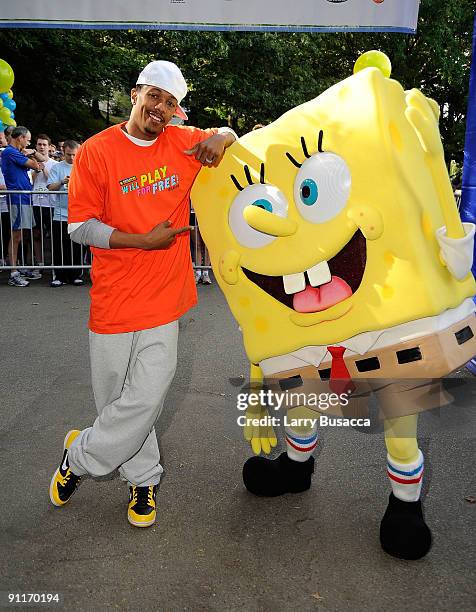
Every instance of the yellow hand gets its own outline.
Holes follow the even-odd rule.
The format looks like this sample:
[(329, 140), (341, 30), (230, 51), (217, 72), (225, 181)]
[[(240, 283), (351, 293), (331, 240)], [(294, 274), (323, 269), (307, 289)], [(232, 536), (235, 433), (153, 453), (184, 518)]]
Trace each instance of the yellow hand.
[(262, 452), (266, 454), (270, 453), (272, 448), (276, 447), (277, 443), (277, 439), (273, 428), (269, 421), (270, 418), (267, 409), (261, 406), (249, 406), (245, 413), (246, 419), (246, 423), (243, 431), (245, 440), (250, 442), (254, 454), (258, 455)]

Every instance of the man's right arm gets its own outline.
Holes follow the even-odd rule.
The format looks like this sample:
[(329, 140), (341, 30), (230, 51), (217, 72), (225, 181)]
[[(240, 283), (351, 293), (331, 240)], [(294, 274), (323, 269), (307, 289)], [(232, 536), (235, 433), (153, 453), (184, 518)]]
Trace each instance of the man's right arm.
[[(47, 186), (48, 190), (54, 191), (58, 191), (60, 190), (62, 186), (66, 184), (66, 180), (65, 178), (52, 182), (47, 182)], [(52, 179), (53, 178), (50, 174), (49, 180), (48, 178), (47, 181)]]
[(142, 234), (132, 234), (120, 231), (95, 219), (91, 219), (82, 223), (74, 229), (71, 227), (78, 224), (70, 224), (70, 238), (74, 241), (81, 244), (106, 249), (133, 248), (144, 250), (157, 250), (166, 249), (170, 247), (174, 241), (176, 235), (192, 230), (191, 226), (187, 226), (180, 228), (173, 228), (170, 221), (164, 221), (153, 228), (150, 232)]

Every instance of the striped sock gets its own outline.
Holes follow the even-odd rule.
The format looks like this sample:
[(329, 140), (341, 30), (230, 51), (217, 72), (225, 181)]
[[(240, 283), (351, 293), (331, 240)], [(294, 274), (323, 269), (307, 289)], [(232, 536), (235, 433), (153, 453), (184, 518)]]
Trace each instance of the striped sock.
[(290, 427), (285, 428), (286, 449), (289, 459), (294, 461), (303, 462), (307, 461), (316, 447), (318, 442), (317, 426), (302, 434), (296, 432)]
[(424, 469), (424, 461), (422, 452), (419, 449), (419, 455), (416, 461), (409, 463), (399, 463), (393, 459), (390, 455), (387, 455), (387, 472), (395, 497), (403, 501), (412, 502), (417, 501), (420, 497), (422, 482), (422, 477)]

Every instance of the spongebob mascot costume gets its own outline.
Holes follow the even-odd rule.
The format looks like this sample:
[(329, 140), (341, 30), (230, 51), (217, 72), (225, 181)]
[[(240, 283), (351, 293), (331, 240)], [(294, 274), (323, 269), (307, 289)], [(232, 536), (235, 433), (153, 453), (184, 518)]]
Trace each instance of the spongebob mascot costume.
[[(353, 75), (338, 83), (314, 99), (291, 110), (271, 124), (242, 137), (228, 149), (218, 169), (202, 169), (191, 194), (202, 234), (208, 246), (216, 278), (240, 327), (250, 364), (251, 385), (278, 384), (281, 390), (322, 382), (334, 390), (352, 392), (362, 379), (375, 392), (382, 408), (387, 456), (385, 466), (391, 488), (388, 506), (380, 526), (380, 541), (385, 552), (407, 560), (423, 557), (431, 547), (431, 533), (425, 522), (420, 497), (425, 462), (416, 438), (418, 411), (441, 405), (443, 394), (435, 391), (439, 379), (461, 366), (476, 353), (476, 330), (473, 300), (476, 287), (471, 271), (475, 225), (460, 222), (446, 168), (438, 125), (439, 106), (416, 89), (406, 91), (391, 76), (390, 60), (381, 52), (370, 51), (357, 58)], [(319, 445), (317, 425), (307, 426), (305, 418), (293, 418), (285, 428), (286, 451), (274, 460), (256, 455), (244, 464), (243, 477), (246, 488), (256, 495), (273, 496), (309, 489), (314, 468), (313, 450)], [(258, 406), (243, 431), (255, 454), (268, 454), (277, 443), (273, 428), (263, 422), (266, 406)], [(305, 417), (316, 410), (298, 404), (288, 410), (291, 417)]]

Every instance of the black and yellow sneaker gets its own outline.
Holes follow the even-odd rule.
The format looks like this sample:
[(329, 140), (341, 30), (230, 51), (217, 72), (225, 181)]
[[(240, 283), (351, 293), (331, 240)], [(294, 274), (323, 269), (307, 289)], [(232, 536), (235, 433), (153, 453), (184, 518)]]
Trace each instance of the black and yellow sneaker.
[(157, 485), (141, 487), (135, 486), (129, 486), (130, 491), (128, 509), (128, 521), (133, 525), (137, 527), (146, 527), (150, 526), (155, 522), (156, 516), (156, 499)]
[(80, 430), (71, 430), (66, 435), (64, 442), (64, 454), (60, 465), (54, 474), (50, 484), (49, 490), (51, 502), (56, 506), (61, 506), (67, 503), (80, 483), (81, 477), (74, 474), (69, 467), (68, 456), (68, 449), (80, 433)]

